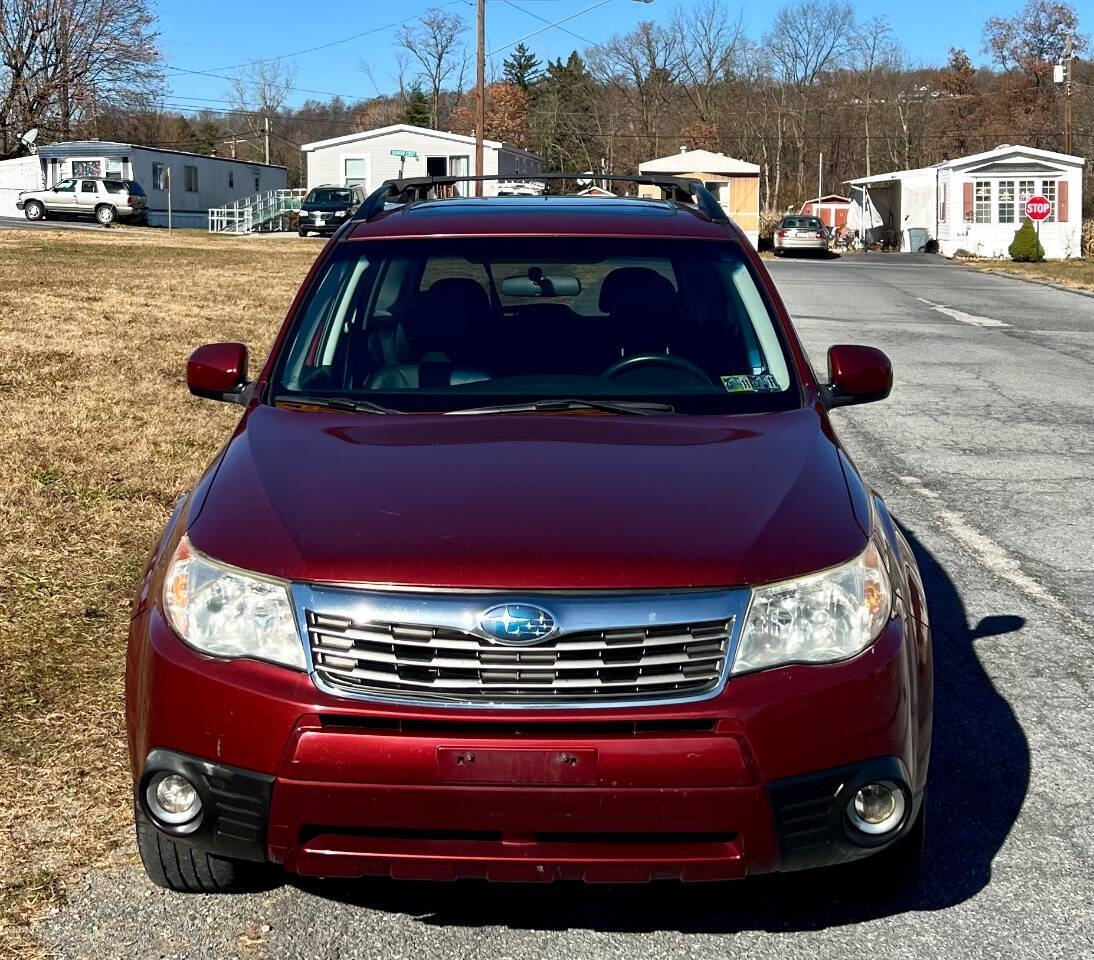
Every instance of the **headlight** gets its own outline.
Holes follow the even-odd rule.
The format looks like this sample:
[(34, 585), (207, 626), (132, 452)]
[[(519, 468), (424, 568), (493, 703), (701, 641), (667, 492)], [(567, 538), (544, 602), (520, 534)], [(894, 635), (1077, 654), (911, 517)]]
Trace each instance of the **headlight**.
[(876, 638), (888, 621), (891, 607), (891, 589), (880, 553), (872, 541), (862, 554), (844, 565), (802, 578), (756, 589), (734, 661), (733, 674), (789, 663), (824, 663), (846, 659), (860, 652)]
[(305, 659), (286, 583), (282, 581), (246, 573), (217, 563), (193, 550), (187, 538), (182, 537), (167, 570), (164, 588), (164, 607), (171, 625), (187, 643), (200, 650), (221, 657), (259, 659), (305, 670)]

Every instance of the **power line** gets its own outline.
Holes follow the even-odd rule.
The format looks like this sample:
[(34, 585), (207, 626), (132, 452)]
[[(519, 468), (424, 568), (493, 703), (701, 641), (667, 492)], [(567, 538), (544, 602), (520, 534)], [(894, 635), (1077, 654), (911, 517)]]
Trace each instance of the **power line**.
[(568, 22), (593, 10), (612, 2), (612, 0), (597, 0), (599, 1), (575, 13), (547, 25), (488, 52), (487, 56), (493, 56), (500, 52), (551, 29), (557, 28), (562, 24)]
[(441, 9), (463, 3), (467, 3), (467, 0), (447, 0), (447, 2), (432, 4), (428, 9), (394, 22), (360, 32), (340, 39), (281, 55), (255, 59), (238, 64), (211, 68), (214, 71), (222, 71), (233, 70), (257, 64), (274, 62), (289, 59), (309, 53), (325, 50), (397, 27), (421, 18), (431, 9)]
[(501, 0), (507, 5), (543, 23), (547, 24), (551, 28), (556, 28), (565, 33), (591, 46), (596, 46), (595, 42), (557, 23), (553, 23), (542, 17), (518, 5), (510, 0)]

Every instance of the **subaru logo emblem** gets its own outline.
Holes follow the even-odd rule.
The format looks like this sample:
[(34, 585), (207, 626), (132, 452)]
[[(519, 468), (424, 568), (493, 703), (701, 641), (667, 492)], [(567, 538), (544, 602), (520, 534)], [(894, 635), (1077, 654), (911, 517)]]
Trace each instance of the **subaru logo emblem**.
[(556, 621), (552, 614), (540, 607), (526, 604), (503, 604), (488, 609), (482, 614), (479, 623), (484, 634), (496, 642), (507, 644), (531, 644), (546, 638), (556, 631)]

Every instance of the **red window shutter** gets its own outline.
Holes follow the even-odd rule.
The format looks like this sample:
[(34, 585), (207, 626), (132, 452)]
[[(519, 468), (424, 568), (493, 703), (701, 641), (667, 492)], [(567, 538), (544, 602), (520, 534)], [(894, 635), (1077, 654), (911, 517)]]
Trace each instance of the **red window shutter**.
[(1057, 202), (1057, 222), (1067, 222), (1068, 218), (1068, 180), (1059, 180), (1057, 188), (1058, 193)]
[(974, 195), (974, 185), (970, 182), (966, 182), (963, 186), (963, 217), (966, 222), (970, 222), (973, 219), (974, 205), (973, 199)]

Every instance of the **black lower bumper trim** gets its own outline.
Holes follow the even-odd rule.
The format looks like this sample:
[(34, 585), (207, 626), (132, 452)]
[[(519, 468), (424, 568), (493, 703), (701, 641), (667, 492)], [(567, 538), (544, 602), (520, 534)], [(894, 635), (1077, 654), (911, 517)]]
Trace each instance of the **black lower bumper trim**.
[[(768, 783), (767, 787), (772, 806), (780, 849), (780, 869), (786, 871), (816, 868), (860, 859), (898, 840), (906, 834), (918, 815), (923, 796), (912, 794), (907, 771), (898, 757), (881, 757), (859, 763)], [(904, 790), (906, 803), (904, 819), (898, 828), (881, 837), (868, 836), (855, 829), (848, 820), (847, 807), (856, 792), (866, 784), (881, 780), (894, 782)]]
[[(170, 836), (216, 855), (234, 859), (257, 861), (266, 861), (266, 836), (273, 776), (216, 763), (170, 750), (157, 749), (150, 751), (136, 789), (136, 800), (158, 829)], [(153, 776), (164, 770), (182, 775), (195, 786), (202, 803), (201, 822), (197, 829), (171, 826), (158, 821), (150, 809), (144, 791)]]

